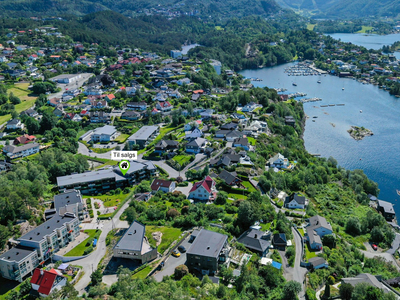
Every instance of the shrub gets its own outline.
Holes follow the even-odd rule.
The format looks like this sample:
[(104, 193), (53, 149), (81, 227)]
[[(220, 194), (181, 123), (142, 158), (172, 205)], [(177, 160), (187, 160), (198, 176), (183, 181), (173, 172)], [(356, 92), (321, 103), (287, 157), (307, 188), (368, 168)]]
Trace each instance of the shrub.
[(86, 246), (89, 246), (93, 244), (94, 238), (89, 238), (87, 241)]
[(84, 255), (86, 255), (92, 252), (93, 250), (93, 246), (90, 246), (86, 249), (85, 250), (83, 254)]
[(175, 279), (180, 279), (186, 275), (189, 274), (189, 271), (187, 266), (185, 265), (180, 265), (176, 267), (174, 271), (174, 275)]

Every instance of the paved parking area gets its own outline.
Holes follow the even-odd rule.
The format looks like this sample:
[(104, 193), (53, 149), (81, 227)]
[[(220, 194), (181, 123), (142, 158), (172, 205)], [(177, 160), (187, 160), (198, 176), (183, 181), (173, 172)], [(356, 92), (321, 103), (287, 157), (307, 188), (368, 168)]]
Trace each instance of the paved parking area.
[[(181, 253), (181, 257), (175, 257), (171, 255), (165, 260), (165, 264), (162, 270), (161, 271), (157, 271), (153, 276), (157, 282), (161, 282), (164, 276), (171, 276), (174, 272), (175, 268), (178, 266), (186, 263), (186, 253)], [(182, 245), (186, 248), (187, 252), (192, 244), (188, 242), (190, 238), (191, 235), (187, 235), (189, 236), (183, 241), (181, 245)]]
[(104, 144), (93, 144), (93, 148), (105, 149), (110, 148), (110, 149), (114, 148), (119, 145), (118, 144), (117, 142), (110, 142), (112, 143)]
[(193, 185), (191, 182), (188, 182), (188, 186), (186, 187), (176, 187), (176, 189), (174, 190), (182, 192), (183, 194), (187, 196), (189, 195), (189, 191), (190, 191)]

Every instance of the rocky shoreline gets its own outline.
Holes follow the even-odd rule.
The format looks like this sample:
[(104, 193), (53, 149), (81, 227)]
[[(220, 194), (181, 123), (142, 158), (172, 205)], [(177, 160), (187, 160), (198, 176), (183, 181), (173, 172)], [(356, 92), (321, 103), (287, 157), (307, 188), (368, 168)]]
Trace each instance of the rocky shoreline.
[(364, 137), (373, 135), (373, 132), (370, 130), (363, 127), (353, 126), (351, 126), (351, 127), (348, 131), (351, 137), (356, 140), (362, 140)]

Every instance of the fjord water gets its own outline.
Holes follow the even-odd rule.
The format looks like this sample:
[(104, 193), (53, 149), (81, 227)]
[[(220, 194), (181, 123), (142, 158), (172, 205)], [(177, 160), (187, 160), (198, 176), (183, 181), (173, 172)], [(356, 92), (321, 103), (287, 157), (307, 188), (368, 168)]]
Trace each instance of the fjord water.
[[(241, 71), (240, 73), (247, 78), (259, 78), (264, 81), (253, 81), (254, 86), (261, 87), (267, 86), (271, 88), (285, 88), (290, 92), (302, 92), (307, 93), (307, 98), (314, 97), (323, 98), (318, 102), (304, 103), (304, 111), (309, 117), (306, 122), (304, 137), (305, 146), (309, 153), (320, 154), (324, 157), (332, 156), (337, 160), (339, 165), (348, 169), (363, 169), (369, 178), (377, 182), (381, 191), (378, 198), (394, 203), (397, 216), (400, 216), (400, 198), (396, 193), (396, 189), (400, 189), (400, 98), (395, 97), (373, 85), (364, 85), (352, 79), (346, 79), (328, 75), (314, 76), (289, 76), (283, 71), (294, 63), (268, 68)], [(359, 141), (352, 139), (347, 131), (352, 125), (365, 127), (373, 131), (374, 135)], [(331, 104), (345, 104), (345, 106), (337, 106), (319, 107)], [(298, 86), (292, 86), (294, 81)], [(321, 79), (320, 85), (316, 82)]]
[(325, 34), (330, 36), (335, 39), (339, 40), (339, 39), (343, 42), (350, 42), (356, 45), (362, 46), (368, 49), (372, 49), (377, 50), (385, 46), (389, 46), (396, 42), (396, 41), (400, 41), (400, 34), (379, 35), (373, 34), (357, 33), (359, 34), (343, 33), (334, 33), (330, 34)]

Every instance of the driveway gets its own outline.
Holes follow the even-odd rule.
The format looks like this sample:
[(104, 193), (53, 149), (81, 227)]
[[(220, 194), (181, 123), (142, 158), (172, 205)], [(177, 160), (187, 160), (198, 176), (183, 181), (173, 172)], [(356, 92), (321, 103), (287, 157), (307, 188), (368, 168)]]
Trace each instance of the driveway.
[[(173, 274), (176, 267), (178, 266), (186, 263), (186, 253), (181, 253), (181, 257), (175, 257), (171, 255), (170, 256), (166, 258), (164, 267), (161, 271), (157, 271), (153, 276), (154, 277), (156, 281), (161, 282), (164, 276), (169, 276)], [(183, 241), (181, 245), (183, 245), (188, 251), (192, 244), (188, 242), (190, 238), (189, 234), (188, 237)]]
[(188, 186), (186, 187), (178, 187), (174, 190), (182, 192), (184, 195), (188, 196), (191, 189), (193, 185), (191, 182), (188, 182)]
[(394, 241), (393, 241), (390, 249), (386, 251), (388, 252), (386, 253), (390, 253), (390, 254), (394, 255), (396, 251), (400, 246), (400, 234), (396, 232), (395, 237)]
[(82, 72), (81, 77), (83, 77), (75, 82), (67, 84), (57, 84), (57, 87), (61, 88), (61, 90), (60, 92), (48, 95), (48, 97), (49, 99), (54, 98), (62, 98), (63, 93), (68, 89), (71, 90), (80, 88), (92, 75), (95, 75), (92, 73), (83, 73)]

